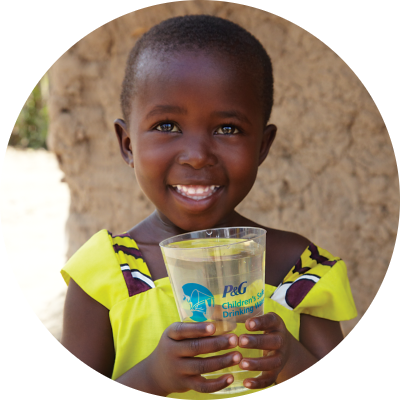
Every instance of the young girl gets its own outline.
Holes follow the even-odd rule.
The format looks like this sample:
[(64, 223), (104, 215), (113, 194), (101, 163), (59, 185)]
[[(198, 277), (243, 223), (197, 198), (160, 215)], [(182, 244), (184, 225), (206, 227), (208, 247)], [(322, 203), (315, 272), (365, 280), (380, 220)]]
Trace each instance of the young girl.
[[(97, 371), (123, 384), (142, 391), (163, 396), (190, 398), (222, 398), (212, 394), (230, 385), (234, 378), (230, 373), (215, 379), (205, 379), (202, 374), (237, 365), (243, 370), (260, 371), (259, 377), (245, 379), (243, 385), (250, 389), (261, 389), (286, 380), (305, 370), (327, 354), (343, 339), (339, 321), (356, 317), (356, 312), (343, 262), (298, 234), (267, 228), (265, 290), (266, 296), (265, 315), (246, 320), (247, 333), (238, 337), (232, 333), (214, 336), (215, 326), (211, 322), (181, 323), (159, 246), (162, 240), (184, 232), (220, 227), (246, 226), (261, 227), (235, 211), (235, 207), (243, 200), (253, 186), (259, 165), (264, 161), (275, 138), (277, 127), (267, 124), (271, 112), (273, 92), (272, 68), (269, 57), (261, 45), (252, 35), (232, 22), (209, 16), (187, 16), (170, 19), (154, 27), (141, 38), (130, 53), (121, 98), (124, 120), (117, 119), (115, 128), (123, 159), (131, 167), (142, 190), (155, 205), (154, 213), (124, 234), (115, 235), (105, 230), (97, 232), (69, 261), (61, 273), (69, 285), (65, 305), (62, 344), (82, 361)], [(240, 348), (262, 349), (264, 357), (256, 359), (242, 358)], [(229, 349), (224, 355), (201, 358), (197, 356)]]

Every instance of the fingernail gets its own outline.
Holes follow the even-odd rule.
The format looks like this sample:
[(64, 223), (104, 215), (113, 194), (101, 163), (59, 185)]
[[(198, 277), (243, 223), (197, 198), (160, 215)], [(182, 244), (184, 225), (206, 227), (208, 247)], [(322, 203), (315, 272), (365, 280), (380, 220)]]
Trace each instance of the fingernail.
[(239, 363), (241, 359), (240, 355), (239, 354), (235, 354), (233, 357), (233, 361), (236, 363)]
[(227, 379), (227, 383), (230, 384), (233, 382), (233, 377), (228, 377)]
[(241, 364), (241, 368), (243, 368), (247, 369), (249, 367), (249, 363), (246, 361), (242, 361)]
[(250, 321), (249, 326), (251, 329), (255, 328), (256, 324), (254, 321)]
[(245, 346), (249, 343), (249, 339), (246, 337), (242, 337), (240, 340), (240, 344), (244, 346)]
[(229, 341), (229, 344), (233, 346), (237, 346), (237, 337), (235, 336), (231, 336), (228, 341)]
[(244, 385), (245, 386), (249, 388), (251, 387), (251, 383), (249, 382), (245, 382)]
[(207, 324), (206, 330), (207, 332), (212, 333), (214, 330), (214, 326), (213, 324), (209, 324), (208, 326)]

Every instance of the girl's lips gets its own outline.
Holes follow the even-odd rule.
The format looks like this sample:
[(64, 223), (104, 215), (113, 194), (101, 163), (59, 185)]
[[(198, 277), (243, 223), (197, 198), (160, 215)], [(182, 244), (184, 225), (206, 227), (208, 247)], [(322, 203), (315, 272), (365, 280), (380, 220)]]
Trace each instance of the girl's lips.
[(220, 187), (219, 185), (211, 185), (207, 186), (203, 185), (172, 185), (172, 187), (176, 192), (185, 197), (198, 201), (203, 200), (207, 198), (212, 196)]
[[(172, 193), (177, 198), (179, 202), (184, 204), (187, 207), (194, 209), (198, 209), (199, 211), (210, 205), (215, 201), (216, 201), (224, 187), (224, 185), (214, 189), (212, 193), (206, 197), (197, 194), (192, 197), (179, 192), (176, 187), (168, 186)], [(195, 197), (200, 197), (200, 199), (193, 198)]]

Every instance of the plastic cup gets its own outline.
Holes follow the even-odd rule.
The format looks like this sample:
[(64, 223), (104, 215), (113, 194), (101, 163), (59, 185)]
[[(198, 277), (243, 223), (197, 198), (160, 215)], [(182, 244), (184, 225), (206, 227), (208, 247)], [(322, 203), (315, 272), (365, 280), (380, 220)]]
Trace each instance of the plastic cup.
[[(231, 227), (214, 229), (192, 232), (172, 237), (161, 242), (160, 245), (173, 291), (181, 322), (213, 322), (216, 327), (215, 335), (232, 332), (238, 335), (248, 332), (244, 325), (245, 321), (251, 317), (264, 315), (265, 255), (266, 231), (260, 228), (246, 227)], [(248, 389), (243, 386), (243, 379), (258, 376), (261, 372), (241, 370), (239, 366), (234, 366), (216, 372), (204, 374), (205, 378), (215, 378), (227, 373), (234, 375), (234, 382), (228, 387), (216, 393), (223, 394), (234, 394)], [(244, 349), (238, 348), (245, 358), (256, 358), (262, 356), (262, 350)], [(232, 351), (231, 349), (216, 353), (204, 355), (202, 357), (217, 355)]]

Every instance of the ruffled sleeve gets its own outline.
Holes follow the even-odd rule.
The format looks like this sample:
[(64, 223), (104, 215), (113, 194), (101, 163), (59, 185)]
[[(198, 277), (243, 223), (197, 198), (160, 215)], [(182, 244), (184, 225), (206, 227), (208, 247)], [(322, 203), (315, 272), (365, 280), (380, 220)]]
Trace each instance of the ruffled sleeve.
[(89, 239), (70, 259), (61, 271), (64, 280), (68, 285), (71, 278), (90, 296), (110, 310), (113, 305), (129, 297), (128, 290), (113, 246), (112, 235), (106, 230), (101, 230)]
[(277, 288), (271, 296), (271, 299), (277, 302), (286, 308), (300, 314), (307, 314), (326, 319), (337, 321), (342, 321), (351, 319), (357, 316), (357, 313), (349, 283), (346, 266), (343, 260), (337, 257), (333, 257), (329, 252), (311, 243), (301, 256), (296, 264)]

